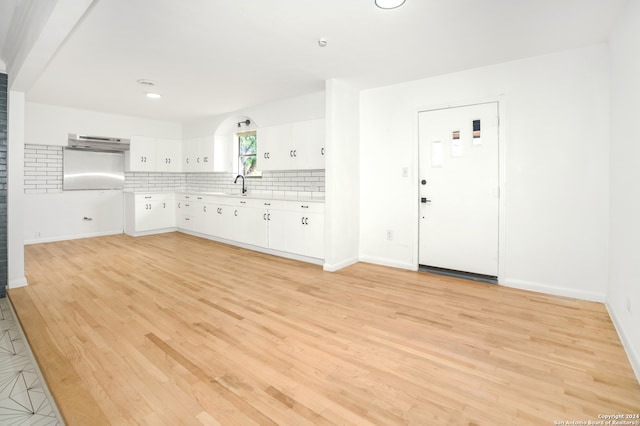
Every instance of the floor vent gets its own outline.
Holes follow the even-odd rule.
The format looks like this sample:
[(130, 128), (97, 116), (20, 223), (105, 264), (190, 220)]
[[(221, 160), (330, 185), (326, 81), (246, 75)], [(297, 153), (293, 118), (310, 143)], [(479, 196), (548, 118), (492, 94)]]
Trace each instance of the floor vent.
[(495, 276), (479, 274), (442, 268), (434, 267), (423, 265), (419, 265), (419, 271), (437, 274), (447, 276), (464, 279), (487, 283), (492, 284), (498, 284), (497, 277)]

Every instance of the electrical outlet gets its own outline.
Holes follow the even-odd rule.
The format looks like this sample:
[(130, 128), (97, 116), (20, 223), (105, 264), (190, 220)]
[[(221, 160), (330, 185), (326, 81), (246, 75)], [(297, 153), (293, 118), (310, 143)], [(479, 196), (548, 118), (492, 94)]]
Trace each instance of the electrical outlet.
[(629, 314), (632, 314), (632, 309), (631, 302), (630, 298), (627, 298), (627, 300), (626, 307)]
[(393, 231), (391, 230), (387, 230), (386, 232), (387, 240), (391, 241), (392, 239), (393, 241)]

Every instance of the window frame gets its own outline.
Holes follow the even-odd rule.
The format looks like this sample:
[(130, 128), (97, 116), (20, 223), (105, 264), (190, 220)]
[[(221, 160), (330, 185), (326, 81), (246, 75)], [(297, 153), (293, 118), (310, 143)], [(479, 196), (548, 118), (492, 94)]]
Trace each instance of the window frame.
[[(257, 169), (257, 142), (258, 143), (256, 130), (247, 130), (245, 131), (235, 133), (236, 141), (237, 153), (238, 151), (237, 160), (238, 174), (242, 175), (246, 178), (262, 178), (262, 171)], [(255, 138), (256, 149), (254, 154), (242, 154), (241, 146), (240, 145), (243, 137), (248, 135), (254, 135), (256, 139)], [(256, 161), (255, 163), (256, 165), (252, 174), (246, 175), (244, 167), (245, 162), (243, 161), (248, 157), (255, 157)]]

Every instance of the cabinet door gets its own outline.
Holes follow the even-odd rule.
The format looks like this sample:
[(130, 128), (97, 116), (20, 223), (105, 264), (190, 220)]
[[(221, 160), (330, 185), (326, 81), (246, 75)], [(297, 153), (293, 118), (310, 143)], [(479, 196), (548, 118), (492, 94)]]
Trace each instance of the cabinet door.
[(259, 208), (247, 207), (241, 207), (237, 206), (233, 208), (230, 227), (233, 229), (233, 239), (239, 242), (261, 247), (267, 247), (267, 210)]
[(308, 169), (325, 169), (324, 147), (325, 141), (325, 119), (315, 119), (298, 122), (292, 124), (292, 133), (295, 161), (294, 167), (299, 170)]
[(257, 164), (259, 170), (289, 170), (292, 166), (293, 157), (292, 134), (292, 128), (289, 123), (284, 125), (274, 126), (263, 128), (257, 130), (257, 149), (258, 153)]
[(160, 172), (181, 172), (181, 163), (182, 159), (181, 144), (180, 140), (164, 139), (156, 139), (156, 170)]
[(197, 151), (196, 161), (197, 167), (197, 171), (202, 172), (214, 172), (214, 149), (215, 147), (213, 135), (208, 137), (204, 137), (199, 139)]
[(294, 215), (294, 220), (292, 224), (294, 231), (289, 234), (288, 243), (288, 247), (291, 252), (310, 257), (317, 258), (324, 258), (324, 214), (318, 213), (311, 213), (301, 214), (299, 213)]
[(125, 152), (125, 171), (136, 171), (151, 172), (156, 171), (156, 139), (142, 136), (132, 136), (130, 143), (130, 149)]
[(197, 164), (195, 160), (197, 155), (199, 140), (195, 138), (187, 139), (182, 142), (182, 172), (195, 172), (197, 168)]
[(233, 233), (231, 217), (234, 208), (233, 206), (218, 204), (208, 204), (208, 215), (206, 227), (206, 233), (211, 236), (226, 239), (233, 239)]
[(275, 250), (288, 252), (287, 239), (288, 231), (290, 227), (289, 223), (291, 220), (289, 217), (290, 213), (282, 210), (269, 210), (266, 214), (266, 219), (268, 223), (268, 247)]

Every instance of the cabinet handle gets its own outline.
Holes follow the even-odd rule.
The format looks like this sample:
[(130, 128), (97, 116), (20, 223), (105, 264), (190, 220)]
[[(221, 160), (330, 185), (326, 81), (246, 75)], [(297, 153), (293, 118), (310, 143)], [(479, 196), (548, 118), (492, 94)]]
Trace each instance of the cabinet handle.
[(83, 220), (88, 221), (92, 221), (93, 219), (89, 217), (85, 217), (87, 216), (83, 217)]
[(293, 150), (290, 150), (290, 157), (293, 157)]
[(207, 206), (205, 206), (207, 205), (203, 206), (203, 211), (206, 212), (207, 210), (206, 211)]
[(234, 216), (237, 216), (237, 212), (239, 211), (235, 210), (234, 212)]
[(186, 194), (185, 198), (188, 199), (191, 197), (187, 195)]
[(203, 198), (201, 197), (197, 197), (198, 200), (201, 200)]
[(268, 220), (266, 218), (266, 214), (267, 213), (263, 214), (263, 220), (267, 221), (265, 220)]
[(304, 225), (305, 224), (304, 221), (304, 217), (302, 217), (301, 220), (301, 224)]
[(297, 157), (297, 150), (293, 150), (293, 157)]
[(165, 164), (169, 164), (171, 163), (171, 159), (169, 158), (165, 158)]
[(189, 158), (186, 158), (186, 163), (189, 164)]
[(301, 205), (301, 209), (302, 208), (308, 209), (309, 207), (309, 205)]
[(179, 208), (181, 208), (181, 203), (179, 202), (177, 206)]
[(163, 202), (163, 208), (166, 208), (166, 204), (167, 203)]
[(265, 202), (264, 205), (266, 206), (270, 206), (271, 204), (267, 202)]
[(146, 196), (143, 198), (147, 199), (151, 199), (153, 197), (149, 196)]
[(185, 217), (184, 219), (185, 221), (189, 221), (191, 219), (189, 217)]
[(189, 207), (191, 205), (189, 204), (185, 204), (185, 207)]
[(321, 155), (323, 155), (324, 157), (325, 153), (325, 148), (323, 148), (325, 147), (321, 148)]
[(203, 157), (203, 161), (204, 163), (208, 163), (208, 157)]
[(200, 163), (200, 157), (197, 157), (197, 163)]
[(269, 159), (270, 159), (270, 152), (267, 152), (266, 154), (266, 158)]
[(246, 204), (246, 201), (240, 201), (240, 204)]
[(270, 221), (270, 213), (268, 213), (267, 216), (267, 220)]
[(308, 225), (308, 217), (306, 217), (305, 220), (304, 224), (305, 222), (305, 225)]
[(145, 208), (146, 210), (150, 210), (151, 208), (151, 204), (145, 204)]

